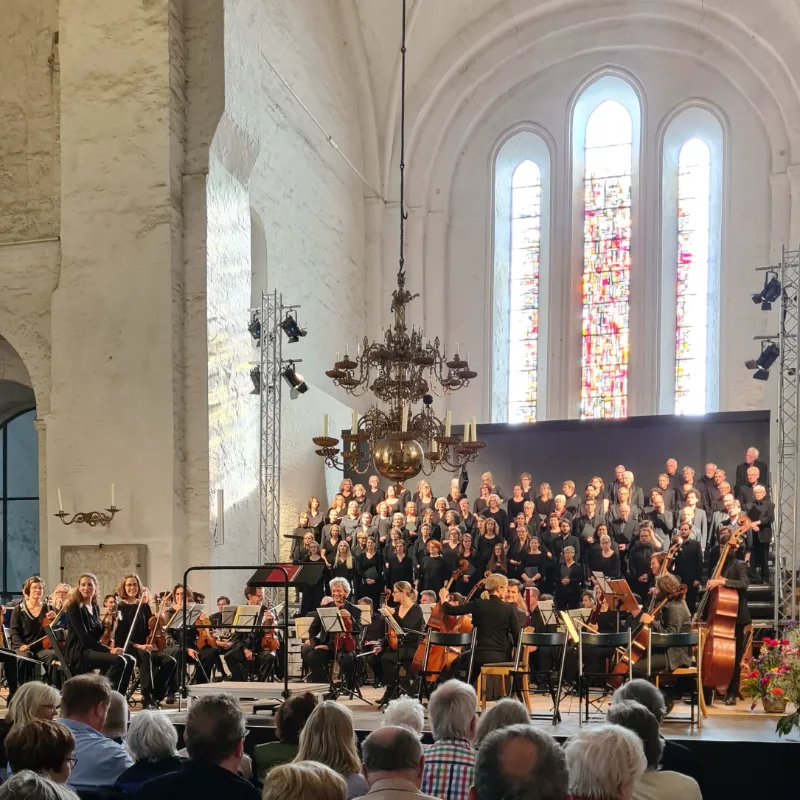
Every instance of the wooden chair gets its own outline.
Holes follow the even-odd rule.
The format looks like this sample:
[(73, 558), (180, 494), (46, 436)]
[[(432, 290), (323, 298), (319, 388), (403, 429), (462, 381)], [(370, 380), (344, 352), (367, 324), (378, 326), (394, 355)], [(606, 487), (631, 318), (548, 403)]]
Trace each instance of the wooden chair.
[[(699, 729), (702, 729), (702, 718), (707, 717), (708, 713), (704, 697), (701, 677), (702, 671), (702, 651), (705, 638), (705, 631), (700, 632), (696, 630), (685, 633), (651, 633), (648, 643), (647, 658), (647, 674), (654, 682), (656, 687), (660, 687), (660, 678), (692, 676), (695, 678), (695, 689), (692, 693), (690, 700), (690, 716), (688, 720), (691, 726), (695, 724), (695, 706), (699, 708), (696, 720)], [(651, 669), (651, 656), (653, 647), (660, 649), (665, 649), (669, 647), (683, 647), (692, 648), (695, 658), (695, 666), (679, 668), (673, 671), (665, 671), (653, 673)], [(671, 717), (665, 721), (683, 722), (687, 721), (685, 717)]]

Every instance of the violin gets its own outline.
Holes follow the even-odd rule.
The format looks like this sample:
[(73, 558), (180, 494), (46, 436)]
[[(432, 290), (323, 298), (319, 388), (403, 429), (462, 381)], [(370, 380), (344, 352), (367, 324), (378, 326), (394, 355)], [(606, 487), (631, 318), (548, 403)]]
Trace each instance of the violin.
[(280, 648), (280, 641), (277, 635), (274, 627), (275, 621), (271, 614), (266, 614), (263, 625), (263, 633), (260, 644), (260, 650), (265, 651), (274, 652)]
[(148, 622), (149, 635), (147, 644), (152, 646), (154, 650), (162, 650), (167, 646), (164, 624), (165, 626), (164, 617), (170, 598), (170, 594), (165, 594), (162, 600), (157, 613), (151, 616)]
[(348, 654), (354, 653), (356, 649), (356, 641), (353, 632), (353, 623), (351, 615), (346, 609), (342, 608), (338, 610), (343, 622), (344, 632), (334, 634), (334, 651), (337, 655), (340, 651)]
[(217, 646), (217, 641), (211, 629), (211, 622), (210, 617), (203, 612), (198, 618), (196, 622), (197, 632), (197, 638), (196, 643), (197, 649), (201, 649), (207, 646), (212, 647)]

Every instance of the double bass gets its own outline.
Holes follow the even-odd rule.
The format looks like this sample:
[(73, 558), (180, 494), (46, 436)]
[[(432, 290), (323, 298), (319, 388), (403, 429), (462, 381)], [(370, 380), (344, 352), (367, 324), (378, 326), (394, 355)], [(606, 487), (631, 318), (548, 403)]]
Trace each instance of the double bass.
[[(695, 615), (695, 621), (699, 620), (707, 604), (708, 612), (705, 624), (706, 633), (702, 654), (701, 681), (703, 686), (714, 688), (722, 687), (727, 688), (733, 675), (736, 657), (735, 629), (739, 605), (739, 595), (737, 590), (719, 586), (707, 591)], [(752, 525), (752, 521), (742, 513), (737, 519), (737, 529), (731, 532), (731, 536), (720, 553), (719, 560), (710, 578), (714, 579), (720, 577), (728, 558), (733, 555), (743, 542), (746, 534)]]

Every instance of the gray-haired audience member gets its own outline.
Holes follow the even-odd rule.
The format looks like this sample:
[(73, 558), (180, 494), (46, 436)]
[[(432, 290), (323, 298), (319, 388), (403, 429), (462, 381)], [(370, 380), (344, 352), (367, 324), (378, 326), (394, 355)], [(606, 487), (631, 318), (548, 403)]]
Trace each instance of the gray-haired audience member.
[(417, 699), (409, 697), (402, 697), (391, 701), (386, 707), (383, 716), (382, 727), (399, 726), (406, 727), (421, 736), (424, 728), (425, 715), (424, 708)]
[(423, 793), (445, 800), (466, 800), (468, 788), (473, 784), (475, 753), (470, 744), (475, 735), (477, 698), (474, 688), (470, 685), (457, 680), (448, 680), (434, 691), (429, 702), (428, 710), (435, 743), (426, 750), (425, 764), (421, 789)]
[(644, 773), (647, 765), (641, 742), (636, 734), (618, 726), (604, 724), (596, 727), (585, 728), (569, 740), (564, 748), (569, 774), (569, 788), (574, 800), (631, 800), (633, 789)]
[(530, 715), (525, 705), (515, 699), (503, 698), (495, 703), (493, 707), (481, 715), (473, 745), (475, 749), (479, 749), (484, 739), (494, 731), (514, 725), (530, 724)]
[[(659, 723), (663, 722), (666, 714), (666, 707), (664, 697), (660, 690), (652, 683), (646, 679), (638, 678), (626, 682), (614, 692), (611, 702), (612, 706), (621, 702), (631, 700), (641, 703), (655, 716)], [(702, 771), (697, 759), (689, 749), (675, 740), (665, 740), (662, 736), (663, 750), (661, 763), (663, 769), (677, 772), (698, 779)]]
[(146, 782), (170, 773), (179, 771), (182, 767), (182, 762), (177, 753), (178, 734), (170, 719), (157, 711), (145, 710), (135, 715), (130, 724), (126, 740), (126, 745), (135, 763), (120, 776), (114, 788), (127, 793), (134, 792)]
[(386, 726), (375, 731), (366, 738), (362, 746), (362, 772), (370, 787), (367, 797), (373, 800), (406, 800), (413, 798), (420, 800), (436, 800), (427, 795), (423, 795), (420, 791), (424, 765), (422, 746), (418, 737), (411, 729), (399, 726)]
[(10, 776), (0, 787), (0, 800), (79, 800), (78, 795), (64, 785), (56, 783), (49, 779), (31, 771), (26, 770)]
[(143, 800), (175, 800), (180, 797), (217, 797), (229, 800), (259, 800), (260, 794), (252, 785), (238, 775), (247, 730), (245, 716), (235, 698), (225, 693), (205, 695), (194, 701), (189, 709), (184, 736), (190, 759), (183, 762), (181, 772), (174, 772), (147, 782), (135, 794)]
[(549, 734), (534, 727), (528, 722), (494, 730), (485, 737), (477, 755), (474, 784), (470, 791), (470, 800), (567, 800), (569, 780), (564, 752)]
[(633, 800), (703, 800), (698, 783), (693, 778), (671, 771), (659, 771), (663, 749), (663, 740), (660, 736), (658, 720), (643, 704), (630, 700), (614, 703), (608, 712), (607, 718), (609, 723), (623, 727), (635, 733), (641, 740), (647, 762), (647, 770), (633, 788)]
[(129, 720), (129, 708), (126, 697), (117, 691), (112, 690), (111, 695), (111, 700), (105, 722), (103, 728), (103, 735), (123, 745), (127, 731)]

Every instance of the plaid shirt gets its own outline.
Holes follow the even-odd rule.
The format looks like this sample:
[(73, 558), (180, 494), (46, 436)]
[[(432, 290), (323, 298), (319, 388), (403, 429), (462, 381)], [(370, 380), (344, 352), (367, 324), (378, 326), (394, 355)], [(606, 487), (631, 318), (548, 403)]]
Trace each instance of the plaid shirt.
[(445, 800), (468, 800), (469, 790), (473, 783), (476, 754), (467, 740), (440, 740), (425, 750), (425, 762), (421, 788), (421, 793)]

